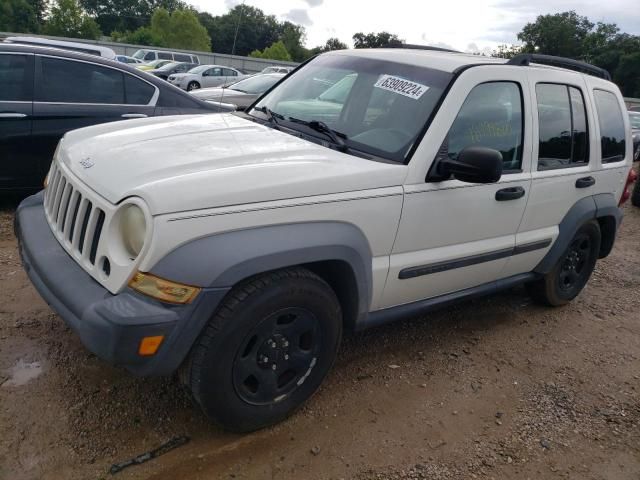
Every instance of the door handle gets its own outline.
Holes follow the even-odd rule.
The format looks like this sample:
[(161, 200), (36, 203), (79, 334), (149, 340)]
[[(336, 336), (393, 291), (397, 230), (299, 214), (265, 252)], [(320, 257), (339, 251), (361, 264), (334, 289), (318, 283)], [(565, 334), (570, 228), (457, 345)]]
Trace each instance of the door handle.
[(147, 118), (147, 116), (146, 114), (138, 113), (128, 113), (120, 115), (123, 118)]
[(591, 176), (587, 176), (589, 177), (584, 177), (576, 180), (575, 185), (576, 188), (586, 188), (591, 186), (595, 184), (596, 182), (595, 178)]
[(11, 112), (2, 112), (4, 113), (0, 113), (0, 119), (22, 118), (26, 118), (28, 115), (23, 113)]
[(494, 198), (498, 201), (506, 201), (518, 199), (524, 196), (525, 192), (524, 188), (517, 186), (519, 187), (511, 187), (502, 189), (497, 191)]

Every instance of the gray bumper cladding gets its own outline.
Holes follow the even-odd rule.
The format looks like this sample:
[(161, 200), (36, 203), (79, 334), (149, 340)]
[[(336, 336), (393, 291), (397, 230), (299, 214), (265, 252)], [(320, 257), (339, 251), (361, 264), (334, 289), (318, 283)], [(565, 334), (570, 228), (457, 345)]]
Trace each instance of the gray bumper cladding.
[[(185, 306), (166, 305), (139, 295), (129, 290), (113, 296), (81, 268), (64, 250), (51, 232), (43, 211), (43, 194), (39, 193), (22, 201), (16, 213), (15, 228), (24, 267), (30, 279), (40, 294), (56, 313), (62, 317), (67, 325), (77, 333), (86, 347), (100, 358), (112, 364), (120, 365), (137, 374), (144, 375), (169, 374), (180, 365), (207, 320), (225, 293), (227, 289), (211, 289), (203, 291), (193, 304)], [(137, 354), (140, 341), (144, 336), (164, 335), (165, 339), (156, 355), (143, 358)]]

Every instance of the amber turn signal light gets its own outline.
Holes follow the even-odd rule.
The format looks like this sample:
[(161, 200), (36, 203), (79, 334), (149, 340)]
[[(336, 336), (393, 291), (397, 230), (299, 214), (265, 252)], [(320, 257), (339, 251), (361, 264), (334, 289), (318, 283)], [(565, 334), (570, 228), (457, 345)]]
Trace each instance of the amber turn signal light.
[(150, 356), (155, 355), (160, 346), (164, 339), (164, 335), (160, 335), (154, 336), (143, 337), (141, 341), (139, 346), (138, 353), (141, 356)]
[(197, 287), (182, 284), (170, 281), (153, 275), (148, 273), (136, 272), (129, 282), (129, 287), (138, 292), (161, 301), (176, 304), (188, 304), (197, 296), (201, 289)]

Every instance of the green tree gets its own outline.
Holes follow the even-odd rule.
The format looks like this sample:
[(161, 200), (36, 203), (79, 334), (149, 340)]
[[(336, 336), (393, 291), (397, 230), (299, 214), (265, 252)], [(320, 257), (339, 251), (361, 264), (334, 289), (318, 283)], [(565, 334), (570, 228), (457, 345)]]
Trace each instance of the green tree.
[(162, 8), (170, 12), (177, 10), (183, 10), (191, 8), (183, 0), (80, 0), (81, 5), (90, 15), (94, 17), (105, 34), (111, 35), (113, 31), (118, 31), (122, 32), (133, 31), (141, 27), (149, 25), (152, 16), (155, 10)]
[(211, 51), (211, 41), (205, 27), (200, 24), (195, 13), (190, 10), (177, 10), (171, 13), (160, 7), (153, 13), (150, 26), (141, 27), (133, 32), (127, 32), (123, 34), (117, 31), (112, 32), (112, 38), (118, 41), (146, 45), (192, 50)]
[(347, 49), (348, 47), (347, 45), (336, 38), (329, 38), (326, 43), (322, 46), (315, 47), (309, 51), (309, 56), (311, 56), (330, 51)]
[(255, 50), (249, 54), (250, 57), (268, 59), (286, 61), (292, 61), (291, 57), (284, 44), (282, 41), (277, 41), (262, 51)]
[(508, 45), (499, 45), (496, 50), (493, 51), (491, 55), (494, 57), (509, 59), (521, 53), (522, 53), (522, 47), (515, 45)]
[(364, 48), (382, 48), (391, 45), (399, 45), (405, 42), (396, 35), (388, 32), (384, 31), (383, 32), (375, 33), (374, 32), (366, 34), (360, 32), (353, 35), (354, 47), (355, 49)]
[(26, 0), (0, 0), (0, 31), (22, 33), (31, 33), (38, 32), (39, 26), (36, 12), (32, 5)]
[(297, 62), (301, 62), (307, 59), (310, 55), (309, 50), (304, 47), (304, 42), (306, 38), (306, 33), (304, 27), (300, 25), (296, 25), (288, 21), (284, 21), (280, 27), (281, 32), (280, 34), (280, 38), (293, 60)]
[(49, 35), (89, 39), (98, 39), (102, 34), (98, 25), (82, 8), (76, 0), (58, 0), (52, 7), (50, 15), (43, 28), (43, 32)]
[(639, 51), (620, 56), (618, 67), (614, 72), (614, 79), (621, 87), (622, 92), (625, 96), (638, 98), (640, 95), (640, 51)]
[(536, 52), (559, 56), (575, 58), (580, 57), (584, 50), (587, 38), (594, 26), (587, 18), (579, 15), (574, 11), (538, 16), (535, 22), (527, 24), (517, 36), (524, 43), (523, 51), (531, 53)]

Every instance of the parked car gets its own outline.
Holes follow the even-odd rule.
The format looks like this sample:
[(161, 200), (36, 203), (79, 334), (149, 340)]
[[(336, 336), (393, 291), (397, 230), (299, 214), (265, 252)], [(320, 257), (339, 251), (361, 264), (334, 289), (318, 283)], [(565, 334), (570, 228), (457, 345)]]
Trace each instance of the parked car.
[(156, 60), (170, 60), (176, 62), (184, 62), (196, 64), (200, 64), (200, 60), (198, 56), (194, 54), (189, 54), (182, 52), (174, 52), (162, 50), (140, 49), (131, 56), (144, 62), (150, 62)]
[(129, 56), (123, 55), (116, 55), (116, 60), (123, 63), (132, 64), (142, 64), (143, 62), (135, 58)]
[(175, 62), (166, 64), (159, 68), (147, 71), (152, 74), (164, 80), (168, 80), (169, 76), (173, 75), (177, 73), (184, 73), (196, 67), (197, 65), (192, 63), (180, 62)]
[[(627, 177), (632, 163), (631, 134), (621, 92), (603, 69), (552, 56), (553, 68), (540, 68), (535, 63), (551, 63), (545, 55), (519, 55), (510, 60), (413, 49), (364, 49), (321, 54), (284, 79), (246, 112), (179, 118), (158, 118), (89, 127), (68, 133), (59, 145), (46, 190), (25, 200), (17, 210), (16, 229), (25, 269), (37, 289), (97, 356), (141, 375), (167, 375), (177, 370), (208, 417), (233, 431), (250, 431), (281, 421), (314, 393), (333, 364), (345, 329), (360, 330), (472, 297), (525, 283), (536, 299), (553, 307), (572, 301), (586, 285), (598, 259), (610, 254), (622, 215), (619, 205), (629, 196)], [(339, 98), (341, 115), (316, 116), (317, 78), (337, 83), (351, 74), (351, 94)], [(281, 114), (281, 105), (298, 102), (297, 117)]]
[(109, 59), (115, 59), (117, 54), (110, 48), (92, 44), (55, 40), (42, 37), (18, 36), (6, 37), (3, 43), (8, 43), (56, 48), (103, 57)]
[(201, 65), (192, 69), (185, 73), (175, 73), (169, 76), (168, 81), (173, 84), (185, 90), (189, 91), (202, 88), (219, 86), (234, 80), (238, 80), (247, 77), (241, 72), (233, 68), (214, 65)]
[(260, 73), (264, 74), (273, 73), (277, 73), (286, 74), (290, 73), (293, 69), (295, 67), (277, 66), (271, 66), (264, 68)]
[(634, 161), (640, 160), (640, 112), (629, 111), (629, 118), (632, 130), (633, 147), (634, 155)]
[(67, 131), (95, 124), (125, 119), (163, 115), (211, 113), (223, 110), (218, 106), (203, 102), (157, 78), (122, 63), (84, 54), (50, 48), (0, 43), (0, 190), (40, 189), (59, 140)]
[(284, 74), (259, 74), (244, 79), (224, 88), (220, 87), (214, 88), (208, 88), (197, 90), (193, 90), (191, 94), (199, 99), (215, 103), (223, 103), (230, 106), (236, 110), (242, 111), (248, 107), (261, 95), (272, 87), (286, 75)]
[(166, 65), (172, 63), (176, 63), (171, 60), (155, 60), (148, 63), (142, 63), (134, 66), (136, 68), (143, 71), (148, 71), (158, 69)]

